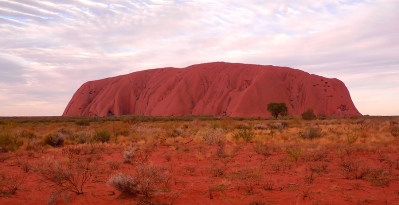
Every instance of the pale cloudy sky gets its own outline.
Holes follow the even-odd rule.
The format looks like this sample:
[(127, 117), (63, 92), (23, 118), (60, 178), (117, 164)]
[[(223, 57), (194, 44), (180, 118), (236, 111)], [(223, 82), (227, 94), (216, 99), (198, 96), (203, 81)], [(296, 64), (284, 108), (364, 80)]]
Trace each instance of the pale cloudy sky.
[(341, 80), (347, 85), (356, 106), (362, 114), (379, 115), (399, 115), (399, 0), (274, 0), (111, 0), (0, 0), (0, 116), (22, 116), (61, 115), (73, 94), (83, 82), (147, 69), (163, 67), (184, 67), (194, 64), (218, 61), (285, 66), (296, 68), (311, 73)]

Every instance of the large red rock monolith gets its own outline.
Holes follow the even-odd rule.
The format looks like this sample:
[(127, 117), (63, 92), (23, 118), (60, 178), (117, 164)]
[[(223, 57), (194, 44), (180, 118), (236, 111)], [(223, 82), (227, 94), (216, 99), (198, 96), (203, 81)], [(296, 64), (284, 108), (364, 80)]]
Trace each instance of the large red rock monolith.
[(309, 108), (313, 108), (315, 114), (329, 116), (357, 116), (361, 115), (356, 108), (344, 83), (337, 79), (332, 79), (310, 74), (300, 70), (283, 67), (216, 62), (194, 65), (184, 68), (163, 68), (141, 71), (128, 74), (84, 83), (75, 93), (64, 111), (63, 116), (97, 116), (120, 115), (171, 116), (192, 115), (205, 115), (239, 117), (267, 117), (271, 116), (267, 109), (267, 105), (271, 102), (285, 102), (290, 115), (299, 115)]

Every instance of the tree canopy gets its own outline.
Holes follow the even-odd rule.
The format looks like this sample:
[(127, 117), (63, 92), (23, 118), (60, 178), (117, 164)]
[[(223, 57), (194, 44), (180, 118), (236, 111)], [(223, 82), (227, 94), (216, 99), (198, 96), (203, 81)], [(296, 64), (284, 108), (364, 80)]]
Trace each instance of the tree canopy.
[(302, 113), (301, 115), (304, 120), (312, 120), (316, 119), (316, 114), (315, 116), (314, 112), (312, 108), (309, 108), (309, 109)]
[(281, 102), (273, 102), (268, 104), (267, 109), (272, 115), (275, 118), (277, 118), (279, 114), (280, 115), (283, 117), (287, 115), (288, 113), (288, 109), (285, 103)]

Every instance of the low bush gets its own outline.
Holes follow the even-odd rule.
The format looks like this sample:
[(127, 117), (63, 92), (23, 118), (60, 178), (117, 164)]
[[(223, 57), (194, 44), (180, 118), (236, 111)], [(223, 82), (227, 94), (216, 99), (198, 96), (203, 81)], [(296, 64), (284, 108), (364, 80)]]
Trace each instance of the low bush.
[(255, 186), (260, 184), (261, 180), (261, 177), (260, 170), (256, 168), (252, 167), (248, 167), (237, 170), (236, 170), (228, 174), (227, 178), (233, 181), (235, 181), (239, 182), (239, 184), (247, 189), (247, 193), (253, 193)]
[[(347, 179), (351, 178), (351, 173), (358, 171), (360, 167), (361, 163), (357, 158), (350, 157), (349, 159), (349, 157), (347, 158), (342, 159), (341, 164), (342, 168), (343, 166), (343, 170), (346, 174), (346, 177)], [(355, 176), (356, 178), (356, 175)]]
[(25, 183), (27, 176), (25, 175), (18, 174), (6, 173), (2, 172), (1, 174), (0, 172), (0, 194), (4, 194), (8, 195), (11, 194), (11, 195), (15, 194), (21, 185)]
[(314, 113), (313, 109), (309, 108), (309, 109), (302, 113), (301, 116), (304, 120), (312, 120), (316, 119), (316, 115)]
[(237, 140), (240, 139), (242, 139), (246, 141), (247, 142), (251, 141), (256, 135), (256, 133), (249, 129), (240, 129), (239, 131), (233, 134), (233, 138)]
[(274, 182), (271, 178), (267, 178), (269, 179), (264, 180), (262, 184), (262, 187), (263, 189), (268, 191), (273, 190)]
[(224, 140), (224, 130), (220, 128), (216, 128), (218, 129), (212, 129), (207, 131), (203, 134), (202, 138), (206, 143), (210, 145), (214, 145), (219, 143)]
[(225, 183), (221, 182), (222, 183), (215, 183), (209, 186), (208, 188), (209, 198), (212, 199), (213, 199), (213, 194), (216, 192), (222, 192), (222, 193), (229, 188), (229, 185)]
[(19, 137), (29, 139), (33, 139), (37, 138), (36, 134), (32, 131), (28, 130), (22, 130), (24, 131), (20, 132)]
[(82, 158), (78, 158), (73, 160), (61, 161), (49, 159), (39, 167), (39, 172), (41, 176), (44, 180), (52, 183), (57, 186), (60, 190), (69, 191), (78, 194), (83, 194), (83, 190), (86, 184), (97, 171), (97, 165), (90, 160), (86, 160)]
[(284, 122), (278, 122), (274, 123), (268, 126), (272, 128), (269, 129), (277, 129), (281, 134), (285, 128), (288, 127), (288, 123)]
[(220, 177), (224, 175), (227, 169), (227, 166), (225, 164), (219, 163), (211, 163), (211, 165), (208, 169), (208, 170), (212, 177)]
[(355, 143), (358, 139), (360, 134), (358, 130), (357, 129), (354, 129), (350, 130), (350, 131), (346, 133), (346, 142), (351, 145), (351, 144)]
[(389, 130), (392, 135), (392, 136), (396, 137), (399, 136), (399, 124), (396, 122), (392, 122), (394, 121), (390, 122), (390, 125)]
[(120, 192), (121, 192), (121, 195), (134, 197), (138, 195), (140, 193), (139, 188), (139, 181), (136, 177), (127, 175), (122, 173), (118, 173), (114, 175), (111, 175), (109, 179), (109, 183), (113, 186)]
[(328, 156), (329, 153), (328, 150), (322, 149), (315, 149), (313, 150), (308, 150), (303, 153), (303, 159), (307, 161), (330, 161), (330, 158)]
[(14, 151), (15, 150), (19, 148), (23, 143), (23, 141), (22, 140), (17, 138), (14, 134), (5, 132), (1, 133), (0, 134), (0, 152)]
[(309, 139), (311, 140), (323, 137), (324, 135), (324, 134), (321, 129), (315, 126), (309, 126), (300, 132), (299, 133), (300, 138), (305, 139)]
[(105, 130), (97, 130), (94, 135), (93, 137), (93, 141), (98, 142), (108, 142), (110, 140), (111, 136), (110, 132), (109, 132)]
[(269, 129), (269, 127), (263, 124), (255, 124), (254, 127), (255, 130), (265, 130)]
[(68, 146), (62, 149), (62, 153), (64, 157), (65, 156), (70, 159), (78, 158), (81, 153), (82, 153), (83, 147), (79, 145), (75, 145), (77, 146)]
[(286, 146), (286, 151), (290, 158), (296, 162), (298, 162), (298, 160), (302, 158), (302, 148), (299, 146), (296, 145)]
[(143, 164), (148, 161), (150, 154), (151, 153), (147, 150), (141, 149), (140, 147), (136, 146), (129, 146), (123, 151), (124, 163), (134, 164), (135, 165), (139, 164)]
[(165, 169), (155, 166), (151, 165), (135, 166), (136, 169), (134, 174), (130, 175), (120, 173), (110, 176), (109, 183), (117, 189), (122, 195), (134, 197), (138, 195), (141, 195), (147, 198), (150, 198), (168, 189), (170, 178), (168, 174)]
[(120, 136), (118, 135), (124, 136), (126, 137), (130, 135), (130, 130), (126, 128), (121, 128), (116, 131), (115, 132), (115, 136)]
[(381, 169), (371, 169), (365, 177), (366, 180), (370, 182), (372, 186), (385, 187), (386, 187), (389, 185), (390, 179), (391, 178), (390, 174), (387, 170)]
[(268, 145), (264, 145), (259, 143), (255, 144), (253, 146), (254, 151), (258, 154), (262, 155), (267, 158), (268, 157), (272, 155), (273, 151)]
[(73, 135), (73, 138), (77, 144), (83, 144), (89, 142), (93, 138), (91, 133), (83, 131), (76, 133)]
[(250, 129), (250, 125), (246, 123), (239, 123), (235, 125), (235, 129)]
[(83, 120), (76, 120), (75, 123), (76, 125), (81, 126), (89, 126), (90, 125), (90, 121), (89, 120), (85, 120), (81, 119)]
[(55, 133), (54, 133), (46, 135), (43, 139), (43, 144), (45, 145), (49, 145), (53, 147), (59, 147), (63, 146), (64, 142), (66, 138), (65, 135), (59, 132)]

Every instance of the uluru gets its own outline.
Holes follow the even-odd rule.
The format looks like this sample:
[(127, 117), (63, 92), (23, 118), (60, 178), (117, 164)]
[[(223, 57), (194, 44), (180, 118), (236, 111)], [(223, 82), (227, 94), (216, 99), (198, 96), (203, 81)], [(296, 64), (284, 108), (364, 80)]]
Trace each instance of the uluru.
[(75, 93), (65, 109), (63, 116), (89, 116), (130, 115), (159, 116), (205, 115), (239, 117), (270, 117), (271, 115), (267, 110), (267, 104), (274, 102), (283, 102), (287, 104), (289, 115), (299, 115), (309, 108), (313, 109), (316, 115), (323, 116), (357, 116), (361, 115), (352, 101), (348, 89), (342, 81), (334, 78), (328, 78), (312, 74), (296, 69), (267, 65), (258, 65), (234, 63), (215, 62), (194, 65), (184, 68), (162, 68), (140, 71), (124, 75), (86, 82)]

